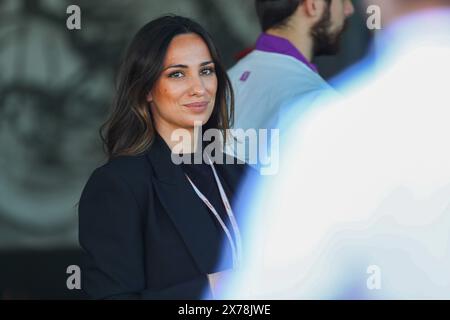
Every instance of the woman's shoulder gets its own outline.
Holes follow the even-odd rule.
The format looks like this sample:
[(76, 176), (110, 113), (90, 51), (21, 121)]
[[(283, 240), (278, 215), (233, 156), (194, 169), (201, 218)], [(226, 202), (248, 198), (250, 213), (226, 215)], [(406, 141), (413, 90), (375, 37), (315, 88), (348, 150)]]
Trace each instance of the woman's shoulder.
[(133, 194), (139, 198), (146, 195), (148, 191), (149, 184), (152, 178), (150, 166), (144, 154), (134, 156), (119, 156), (111, 159), (102, 165), (94, 169), (90, 175), (83, 191), (116, 188), (131, 190)]
[(102, 172), (105, 174), (122, 176), (128, 179), (138, 179), (144, 175), (150, 172), (150, 166), (145, 154), (139, 154), (141, 155), (119, 156), (110, 159), (105, 163), (94, 170), (94, 172)]

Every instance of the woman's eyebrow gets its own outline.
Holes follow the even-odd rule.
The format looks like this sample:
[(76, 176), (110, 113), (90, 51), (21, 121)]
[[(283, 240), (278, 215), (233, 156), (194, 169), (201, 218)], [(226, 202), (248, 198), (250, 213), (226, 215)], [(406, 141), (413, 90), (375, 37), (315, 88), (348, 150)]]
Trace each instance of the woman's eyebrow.
[[(189, 67), (186, 65), (181, 64), (178, 64), (174, 65), (170, 65), (163, 70), (166, 70), (172, 68), (182, 68), (186, 69)], [(200, 66), (203, 66), (213, 63), (213, 61), (205, 61), (200, 64)]]
[(204, 62), (203, 62), (199, 65), (202, 66), (207, 65), (215, 62), (211, 61), (206, 61)]

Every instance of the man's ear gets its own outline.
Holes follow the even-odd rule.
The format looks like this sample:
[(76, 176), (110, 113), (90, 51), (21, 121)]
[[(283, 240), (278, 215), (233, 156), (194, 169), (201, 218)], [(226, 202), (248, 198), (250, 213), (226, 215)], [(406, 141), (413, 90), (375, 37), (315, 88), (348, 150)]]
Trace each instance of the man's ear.
[(312, 18), (317, 18), (321, 17), (327, 5), (325, 0), (304, 0), (303, 7), (304, 5), (304, 11), (306, 15)]

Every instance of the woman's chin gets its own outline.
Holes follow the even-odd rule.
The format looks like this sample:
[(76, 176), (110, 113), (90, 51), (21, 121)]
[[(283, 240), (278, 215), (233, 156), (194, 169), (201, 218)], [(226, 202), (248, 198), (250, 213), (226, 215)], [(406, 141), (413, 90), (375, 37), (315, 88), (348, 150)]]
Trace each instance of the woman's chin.
[(194, 113), (186, 114), (184, 123), (191, 127), (204, 125), (208, 120), (210, 117), (210, 113), (206, 111), (202, 113)]

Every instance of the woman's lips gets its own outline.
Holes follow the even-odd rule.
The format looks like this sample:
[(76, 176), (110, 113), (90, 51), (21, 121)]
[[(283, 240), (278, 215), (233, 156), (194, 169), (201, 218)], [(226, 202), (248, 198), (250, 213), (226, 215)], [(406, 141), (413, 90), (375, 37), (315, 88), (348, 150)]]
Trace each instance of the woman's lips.
[(205, 110), (208, 106), (209, 102), (196, 102), (194, 103), (184, 104), (184, 106), (195, 112), (201, 112)]

